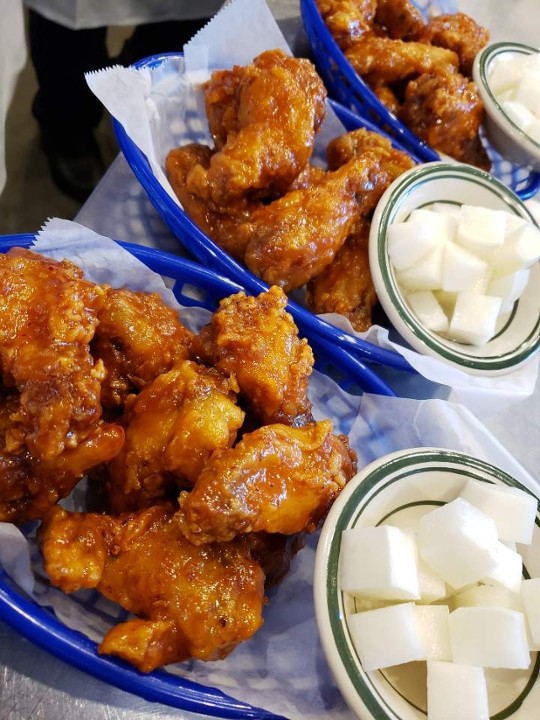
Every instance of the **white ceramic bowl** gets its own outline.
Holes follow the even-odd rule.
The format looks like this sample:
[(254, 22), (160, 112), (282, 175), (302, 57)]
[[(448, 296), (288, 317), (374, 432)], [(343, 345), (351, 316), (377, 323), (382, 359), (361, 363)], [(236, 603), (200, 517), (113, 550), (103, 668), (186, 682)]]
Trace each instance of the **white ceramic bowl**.
[(508, 115), (497, 99), (489, 83), (489, 76), (492, 66), (504, 55), (530, 55), (540, 52), (536, 48), (513, 42), (498, 42), (489, 45), (479, 52), (475, 59), (473, 66), (473, 77), (485, 107), (485, 119), (484, 126), (490, 141), (502, 156), (515, 163), (532, 167), (535, 171), (540, 171), (540, 144), (527, 135)]
[[(425, 513), (456, 498), (467, 478), (525, 489), (520, 483), (496, 467), (462, 453), (436, 448), (419, 448), (392, 453), (370, 464), (351, 480), (335, 502), (323, 526), (316, 553), (314, 591), (316, 617), (324, 651), (338, 686), (351, 709), (363, 720), (426, 720), (426, 676), (424, 663), (410, 663), (378, 671), (364, 671), (348, 633), (347, 616), (355, 611), (354, 600), (340, 591), (338, 585), (338, 565), (342, 531), (353, 527), (372, 526), (384, 523), (407, 527), (413, 524)], [(511, 720), (537, 720), (540, 706), (540, 653), (532, 653), (531, 664), (527, 670), (486, 670), (490, 715)], [(533, 577), (540, 576), (540, 514), (537, 515), (532, 544), (520, 547), (526, 573)]]
[(406, 220), (412, 210), (437, 202), (459, 205), (465, 204), (503, 210), (535, 222), (525, 205), (513, 192), (488, 173), (468, 165), (448, 162), (437, 162), (418, 166), (404, 173), (392, 183), (382, 196), (376, 208), (370, 229), (369, 252), (371, 273), (378, 298), (390, 321), (405, 341), (419, 353), (436, 357), (469, 373), (487, 376), (508, 373), (526, 362), (540, 347), (540, 263), (536, 263), (531, 270), (527, 287), (508, 315), (500, 316), (494, 337), (482, 346), (467, 345), (450, 340), (426, 329), (411, 310), (397, 281), (389, 258), (387, 246), (387, 231), (390, 224)]

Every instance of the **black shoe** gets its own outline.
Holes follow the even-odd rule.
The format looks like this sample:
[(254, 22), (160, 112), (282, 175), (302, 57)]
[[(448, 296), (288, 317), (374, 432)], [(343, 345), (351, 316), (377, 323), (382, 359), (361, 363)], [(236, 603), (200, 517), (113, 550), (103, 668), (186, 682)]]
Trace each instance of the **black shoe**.
[(53, 138), (42, 132), (42, 147), (48, 159), (52, 179), (59, 189), (66, 195), (79, 202), (84, 202), (92, 192), (106, 170), (97, 142), (92, 134), (76, 137)]

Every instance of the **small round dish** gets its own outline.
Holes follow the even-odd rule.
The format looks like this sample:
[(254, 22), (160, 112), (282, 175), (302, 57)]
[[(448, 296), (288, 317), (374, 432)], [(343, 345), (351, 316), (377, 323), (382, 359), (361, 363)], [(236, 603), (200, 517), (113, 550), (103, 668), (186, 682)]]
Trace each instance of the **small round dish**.
[(480, 346), (462, 344), (445, 338), (425, 328), (410, 308), (398, 283), (388, 255), (387, 238), (389, 224), (406, 220), (411, 211), (439, 202), (457, 205), (469, 204), (512, 213), (531, 222), (535, 222), (525, 205), (512, 191), (488, 173), (468, 165), (454, 163), (436, 162), (423, 165), (406, 172), (390, 185), (377, 204), (370, 231), (369, 252), (371, 273), (379, 300), (395, 329), (407, 343), (421, 354), (433, 356), (470, 374), (493, 376), (511, 372), (530, 359), (540, 346), (540, 295), (537, 290), (540, 280), (540, 264), (536, 263), (531, 269), (527, 286), (509, 314), (500, 316), (495, 334), (489, 342)]
[(538, 49), (522, 44), (514, 42), (497, 42), (489, 45), (479, 52), (475, 59), (473, 66), (473, 77), (485, 107), (486, 119), (484, 124), (487, 135), (492, 144), (502, 156), (517, 164), (528, 166), (536, 171), (540, 170), (540, 144), (521, 129), (507, 113), (499, 100), (496, 96), (490, 83), (490, 73), (495, 64), (508, 55), (512, 57), (527, 56), (540, 53)]
[[(352, 603), (338, 588), (338, 564), (342, 531), (353, 527), (372, 526), (384, 523), (406, 527), (412, 525), (425, 513), (454, 499), (459, 493), (467, 477), (489, 483), (516, 487), (528, 491), (520, 483), (496, 467), (466, 454), (437, 448), (417, 448), (389, 454), (368, 465), (351, 480), (335, 502), (323, 526), (316, 553), (314, 589), (315, 611), (323, 649), (337, 684), (351, 709), (363, 720), (426, 720), (426, 687), (425, 664), (416, 662), (377, 671), (366, 672), (362, 667), (352, 643), (347, 624), (347, 615), (354, 611)], [(527, 670), (498, 670), (493, 673), (486, 672), (490, 716), (512, 720), (532, 720), (537, 717), (540, 704), (540, 653), (533, 654), (531, 664)], [(523, 552), (525, 572), (532, 576), (540, 575), (540, 515), (537, 514), (533, 543)]]

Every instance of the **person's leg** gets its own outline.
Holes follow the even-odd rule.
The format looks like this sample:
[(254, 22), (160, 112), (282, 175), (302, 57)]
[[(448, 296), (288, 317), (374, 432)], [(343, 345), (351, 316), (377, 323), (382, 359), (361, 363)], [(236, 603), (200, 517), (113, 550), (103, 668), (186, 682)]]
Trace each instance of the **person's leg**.
[(200, 29), (208, 22), (209, 18), (201, 18), (192, 20), (151, 23), (137, 26), (131, 36), (127, 39), (117, 60), (121, 65), (130, 65), (144, 57), (163, 52), (181, 51), (185, 43)]
[(93, 134), (102, 116), (102, 105), (89, 89), (84, 78), (84, 72), (105, 66), (108, 62), (106, 47), (106, 28), (86, 30), (71, 30), (49, 20), (30, 9), (29, 14), (29, 31), (30, 51), (38, 83), (38, 91), (34, 100), (32, 109), (40, 127), (43, 147), (48, 157), (53, 178), (57, 185), (67, 194), (79, 200), (84, 200), (90, 193), (104, 171), (103, 163)]

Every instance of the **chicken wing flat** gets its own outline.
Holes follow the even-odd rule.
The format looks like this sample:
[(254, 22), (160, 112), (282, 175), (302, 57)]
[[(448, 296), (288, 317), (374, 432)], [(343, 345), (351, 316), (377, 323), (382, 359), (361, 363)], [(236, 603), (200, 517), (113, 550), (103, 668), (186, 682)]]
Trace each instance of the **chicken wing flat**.
[(418, 37), (423, 31), (425, 27), (425, 22), (421, 12), (410, 0), (377, 0), (376, 5), (375, 23), (378, 27), (378, 34), (384, 35), (393, 39), (410, 40), (418, 39)]
[(332, 262), (323, 272), (309, 283), (306, 289), (306, 304), (315, 313), (339, 313), (348, 318), (355, 330), (362, 333), (372, 326), (372, 311), (377, 302), (377, 297), (370, 272), (368, 247), (369, 235), (369, 222), (360, 222), (356, 231), (349, 237)]
[(329, 142), (326, 151), (329, 168), (335, 170), (343, 166), (353, 159), (362, 157), (365, 153), (370, 153), (375, 161), (389, 176), (393, 180), (407, 170), (413, 167), (414, 163), (411, 157), (406, 152), (395, 149), (389, 139), (375, 132), (362, 128), (345, 133)]
[(478, 52), (488, 43), (490, 35), (487, 29), (477, 24), (475, 20), (463, 13), (439, 15), (431, 18), (419, 38), (423, 42), (453, 50), (459, 56), (461, 73), (470, 78), (472, 77), (472, 68), (474, 59)]
[(251, 637), (261, 625), (264, 600), (264, 575), (258, 563), (251, 559), (248, 544), (242, 540), (196, 547), (183, 537), (174, 518), (174, 508), (157, 506), (135, 513), (114, 517), (96, 514), (69, 513), (57, 506), (42, 525), (40, 539), (45, 568), (53, 584), (70, 593), (82, 588), (94, 588), (138, 617), (116, 625), (106, 635), (99, 647), (99, 653), (116, 655), (131, 663), (144, 673), (163, 665), (192, 658), (211, 660), (224, 658), (241, 642)]
[[(59, 455), (49, 460), (37, 459), (25, 448), (12, 454), (0, 449), (0, 522), (11, 522), (19, 524), (31, 520), (42, 519), (56, 502), (68, 496), (78, 482), (89, 470), (99, 464), (107, 462), (119, 452), (124, 440), (124, 429), (118, 425), (98, 422), (87, 436), (74, 449), (66, 449)], [(19, 406), (18, 394), (14, 393), (0, 399), (0, 447), (5, 447), (5, 438), (13, 424), (12, 416), (16, 413)]]
[(413, 132), (434, 148), (462, 162), (471, 164), (489, 171), (491, 163), (483, 147), (478, 133), (484, 116), (484, 107), (474, 83), (458, 73), (442, 73), (425, 74), (410, 82), (407, 87), (401, 113), (401, 118)]
[(4, 385), (20, 390), (20, 405), (14, 417), (15, 423), (6, 436), (6, 448), (13, 453), (25, 445), (35, 457), (50, 460), (58, 456), (65, 450), (74, 448), (92, 432), (101, 415), (101, 382), (104, 377), (103, 364), (92, 357), (89, 344), (93, 337), (105, 296), (103, 289), (83, 279), (83, 272), (69, 261), (58, 262), (19, 248), (0, 256), (0, 363)]
[(192, 491), (179, 494), (180, 509), (177, 518), (183, 534), (196, 544), (230, 540), (241, 533), (258, 532), (289, 534), (314, 531), (325, 516), (335, 498), (354, 473), (356, 466), (354, 454), (350, 450), (345, 439), (333, 435), (331, 421), (325, 420), (298, 428), (277, 424), (264, 426), (246, 435), (231, 449), (216, 452), (202, 471)]
[(146, 293), (123, 289), (108, 288), (104, 306), (98, 314), (99, 323), (92, 344), (92, 354), (103, 362), (106, 372), (102, 385), (102, 405), (111, 408), (123, 405), (128, 394), (140, 390), (162, 373), (168, 371), (175, 363), (188, 357), (192, 333), (181, 324), (176, 311), (166, 305), (157, 293)]
[(361, 34), (371, 31), (377, 7), (377, 0), (316, 0), (317, 6), (331, 33), (340, 47), (346, 50)]
[[(236, 124), (229, 116), (236, 103), (228, 102), (227, 127), (238, 127), (237, 131), (228, 133), (226, 141), (221, 150), (211, 156), (209, 169), (197, 164), (187, 176), (187, 189), (192, 193), (219, 206), (235, 202), (246, 196), (267, 197), (285, 191), (306, 165), (312, 153), (315, 134), (324, 118), (326, 91), (310, 60), (289, 57), (282, 50), (270, 50), (258, 56), (251, 65), (244, 67), (237, 66), (231, 72), (241, 75), (239, 80)], [(214, 94), (217, 79), (208, 86)], [(213, 135), (220, 137), (213, 120)]]
[(236, 379), (243, 397), (248, 401), (250, 409), (261, 423), (279, 422), (289, 425), (301, 425), (311, 420), (311, 404), (307, 394), (309, 378), (312, 372), (314, 360), (312, 351), (305, 339), (300, 339), (293, 319), (286, 311), (287, 298), (281, 289), (274, 287), (256, 297), (248, 296), (242, 292), (223, 299), (210, 322), (195, 339), (192, 348), (194, 356), (228, 374), (232, 374)]
[(190, 361), (182, 361), (166, 373), (161, 374), (130, 401), (126, 414), (126, 441), (121, 451), (108, 466), (108, 493), (111, 510), (116, 514), (146, 507), (166, 497), (180, 484), (189, 485), (194, 483), (213, 451), (231, 446), (244, 419), (244, 412), (235, 404), (238, 387), (234, 378), (226, 377), (213, 368), (207, 368)]
[(189, 144), (170, 151), (166, 159), (166, 174), (175, 193), (187, 214), (203, 232), (237, 260), (243, 261), (247, 239), (240, 238), (237, 231), (239, 226), (248, 220), (255, 209), (259, 206), (260, 202), (246, 198), (242, 198), (225, 206), (218, 206), (187, 189), (187, 177), (191, 170), (196, 166), (208, 171), (213, 152), (208, 146), (197, 144)]

